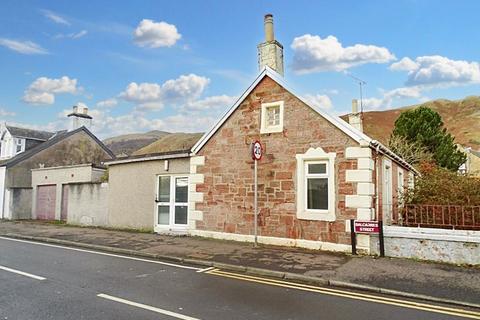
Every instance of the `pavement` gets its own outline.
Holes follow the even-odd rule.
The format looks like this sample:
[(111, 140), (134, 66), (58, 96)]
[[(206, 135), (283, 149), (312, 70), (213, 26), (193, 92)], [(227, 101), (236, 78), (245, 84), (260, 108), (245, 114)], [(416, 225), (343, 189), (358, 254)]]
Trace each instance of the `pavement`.
[(170, 319), (193, 320), (208, 319), (212, 320), (237, 319), (275, 320), (282, 319), (336, 319), (354, 320), (387, 319), (391, 320), (416, 319), (437, 320), (480, 319), (480, 311), (476, 310), (395, 298), (384, 295), (371, 295), (350, 291), (303, 285), (261, 277), (256, 277), (185, 263), (170, 263), (154, 260), (36, 242), (0, 237), (0, 281), (2, 290), (0, 296), (0, 318), (7, 320), (55, 319), (62, 320), (85, 319), (121, 320), (132, 319)]
[(254, 249), (250, 243), (244, 243), (183, 236), (170, 236), (146, 233), (140, 233), (91, 228), (67, 226), (35, 221), (0, 221), (0, 235), (24, 239), (37, 240), (113, 252), (207, 266), (214, 266), (221, 269), (251, 274), (331, 286), (365, 290), (386, 294), (468, 306), (480, 307), (480, 266), (459, 266), (447, 264), (415, 261), (410, 259), (382, 258), (367, 256), (353, 256), (341, 253), (334, 253), (293, 248), (270, 246), (261, 246)]

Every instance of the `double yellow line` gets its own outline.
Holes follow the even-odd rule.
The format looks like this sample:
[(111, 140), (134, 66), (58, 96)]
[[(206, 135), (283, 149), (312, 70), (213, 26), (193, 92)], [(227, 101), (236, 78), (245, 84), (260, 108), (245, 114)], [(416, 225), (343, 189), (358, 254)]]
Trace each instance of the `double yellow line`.
[(216, 268), (203, 273), (240, 280), (287, 288), (341, 297), (365, 301), (390, 305), (438, 313), (472, 319), (480, 319), (480, 313), (473, 311), (428, 304), (405, 300), (391, 298), (380, 296), (359, 293), (329, 288), (313, 286), (309, 285), (260, 277), (228, 272)]

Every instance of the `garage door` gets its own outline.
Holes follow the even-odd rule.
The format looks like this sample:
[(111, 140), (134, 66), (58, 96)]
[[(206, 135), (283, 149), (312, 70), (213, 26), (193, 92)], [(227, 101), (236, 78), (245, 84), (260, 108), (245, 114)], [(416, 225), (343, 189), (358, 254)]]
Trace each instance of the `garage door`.
[(54, 220), (55, 218), (56, 189), (56, 185), (46, 185), (44, 186), (38, 186), (37, 191), (36, 211), (36, 215), (37, 219), (44, 220)]

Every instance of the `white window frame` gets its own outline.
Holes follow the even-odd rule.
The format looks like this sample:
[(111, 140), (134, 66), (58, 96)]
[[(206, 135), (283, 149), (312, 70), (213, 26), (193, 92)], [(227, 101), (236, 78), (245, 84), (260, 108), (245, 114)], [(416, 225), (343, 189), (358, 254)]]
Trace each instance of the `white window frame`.
[(393, 208), (393, 170), (392, 161), (388, 159), (384, 159), (382, 167), (382, 176), (383, 180), (382, 187), (382, 208), (383, 220), (390, 224), (392, 218)]
[(398, 167), (397, 170), (397, 201), (399, 206), (403, 206), (402, 196), (405, 190), (405, 185), (404, 181), (405, 177), (405, 173), (404, 170)]
[(413, 189), (415, 186), (415, 177), (414, 173), (410, 171), (408, 174), (408, 187), (409, 189)]
[[(25, 139), (17, 138), (15, 138), (14, 141), (15, 141), (14, 146), (15, 155), (20, 153), (23, 152), (24, 152), (25, 146)], [(20, 150), (18, 150), (18, 147), (20, 147)]]
[(404, 191), (405, 185), (404, 181), (405, 177), (405, 175), (404, 170), (400, 168), (398, 168), (397, 171), (397, 195), (399, 198)]
[[(180, 230), (180, 231), (188, 229), (189, 225), (189, 215), (190, 207), (189, 203), (190, 191), (190, 179), (188, 175), (184, 174), (173, 175), (167, 174), (168, 175), (162, 174), (164, 175), (156, 175), (156, 180), (155, 187), (156, 185), (155, 195), (156, 199), (159, 199), (159, 183), (160, 177), (170, 177), (170, 198), (168, 202), (164, 202), (156, 201), (155, 206), (155, 221), (154, 230), (157, 232), (173, 230)], [(187, 178), (187, 202), (177, 202), (175, 198), (175, 182), (177, 178)], [(187, 206), (187, 220), (186, 224), (175, 224), (175, 206)], [(161, 225), (158, 222), (158, 206), (169, 206), (169, 224)]]
[[(282, 101), (278, 101), (276, 102), (266, 103), (262, 103), (261, 108), (261, 126), (260, 133), (262, 134), (282, 132), (283, 131), (284, 115), (284, 102)], [(267, 112), (270, 107), (279, 107), (279, 117), (280, 117), (278, 125), (268, 125), (267, 118)]]
[[(336, 221), (336, 201), (335, 196), (336, 192), (335, 175), (335, 163), (336, 153), (327, 153), (321, 148), (311, 148), (304, 154), (296, 154), (297, 166), (297, 218), (305, 220), (332, 221)], [(328, 209), (307, 209), (307, 176), (328, 177)], [(313, 164), (316, 163), (326, 163), (326, 174), (308, 174), (307, 167), (308, 164)]]

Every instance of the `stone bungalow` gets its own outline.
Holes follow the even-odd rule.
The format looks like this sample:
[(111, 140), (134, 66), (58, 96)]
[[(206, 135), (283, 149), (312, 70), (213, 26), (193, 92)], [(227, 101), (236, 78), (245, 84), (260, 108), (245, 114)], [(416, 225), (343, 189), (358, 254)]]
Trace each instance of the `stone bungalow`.
[[(412, 167), (379, 142), (362, 133), (362, 117), (355, 109), (349, 118), (350, 124), (311, 105), (290, 89), (283, 78), (283, 46), (273, 37), (273, 19), (269, 14), (265, 18), (266, 41), (258, 45), (260, 73), (252, 84), (217, 123), (195, 143), (186, 148), (168, 148), (169, 142), (164, 141), (161, 150), (154, 149), (157, 153), (115, 160), (108, 163), (110, 173), (109, 188), (109, 220), (111, 226), (142, 228), (152, 228), (157, 232), (178, 233), (242, 241), (254, 241), (254, 192), (253, 161), (251, 157), (251, 144), (257, 140), (262, 143), (264, 155), (258, 164), (259, 242), (274, 244), (340, 251), (350, 250), (349, 219), (370, 220), (391, 220), (394, 216), (398, 194), (415, 172)], [(358, 246), (369, 251), (370, 241), (367, 235), (359, 235)]]
[[(196, 220), (190, 227), (189, 233), (195, 235), (253, 242), (254, 215), (253, 162), (251, 155), (251, 143), (257, 140), (262, 143), (264, 155), (258, 165), (259, 242), (340, 251), (350, 250), (349, 219), (389, 221), (394, 217), (398, 194), (415, 174), (415, 169), (379, 142), (361, 132), (362, 118), (355, 108), (349, 118), (350, 124), (311, 105), (289, 88), (283, 77), (283, 47), (274, 39), (272, 15), (266, 15), (265, 20), (266, 41), (258, 46), (260, 74), (232, 107), (198, 142), (193, 148), (190, 164), (190, 204), (189, 219)], [(358, 235), (358, 246), (369, 252), (370, 244), (368, 235)]]

